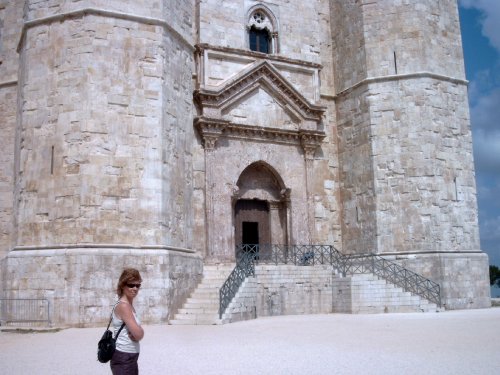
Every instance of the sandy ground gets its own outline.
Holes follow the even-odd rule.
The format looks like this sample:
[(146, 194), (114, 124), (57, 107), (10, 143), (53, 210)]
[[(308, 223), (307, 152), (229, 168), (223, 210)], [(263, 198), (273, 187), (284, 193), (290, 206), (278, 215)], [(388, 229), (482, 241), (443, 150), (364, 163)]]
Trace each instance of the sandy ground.
[[(181, 326), (155, 325), (145, 326), (145, 337), (142, 342), (139, 364), (141, 374), (209, 375), (214, 374), (308, 374), (500, 374), (500, 307), (490, 309), (433, 313), (362, 315), (346, 315), (342, 314), (272, 317), (220, 326)], [(0, 373), (5, 375), (18, 374), (42, 375), (47, 374), (110, 374), (109, 364), (100, 364), (96, 359), (96, 346), (104, 328), (74, 329), (46, 333), (0, 333)]]

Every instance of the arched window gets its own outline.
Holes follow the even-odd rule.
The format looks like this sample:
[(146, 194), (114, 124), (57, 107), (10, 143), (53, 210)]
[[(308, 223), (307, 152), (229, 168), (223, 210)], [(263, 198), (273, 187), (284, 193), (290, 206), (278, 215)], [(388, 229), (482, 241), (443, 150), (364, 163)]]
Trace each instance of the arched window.
[(254, 26), (252, 26), (249, 31), (249, 36), (250, 50), (260, 52), (266, 53), (270, 53), (269, 46), (270, 48), (271, 40), (269, 33), (266, 29), (259, 30)]
[(277, 42), (277, 24), (276, 20), (269, 9), (265, 8), (261, 5), (251, 8), (249, 11), (249, 16), (247, 25), (249, 45), (250, 50), (265, 53), (278, 53)]

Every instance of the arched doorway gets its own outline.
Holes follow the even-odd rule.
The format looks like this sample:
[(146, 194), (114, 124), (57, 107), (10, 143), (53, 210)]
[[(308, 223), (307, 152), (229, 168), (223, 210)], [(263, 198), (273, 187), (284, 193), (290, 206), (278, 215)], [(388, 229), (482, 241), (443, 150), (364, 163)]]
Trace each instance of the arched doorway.
[(289, 191), (276, 171), (265, 162), (256, 162), (247, 167), (241, 174), (237, 183), (237, 188), (233, 197), (234, 207), (234, 232), (236, 245), (247, 244), (256, 244), (261, 245), (273, 243), (278, 244), (285, 244), (289, 243), (288, 230)]

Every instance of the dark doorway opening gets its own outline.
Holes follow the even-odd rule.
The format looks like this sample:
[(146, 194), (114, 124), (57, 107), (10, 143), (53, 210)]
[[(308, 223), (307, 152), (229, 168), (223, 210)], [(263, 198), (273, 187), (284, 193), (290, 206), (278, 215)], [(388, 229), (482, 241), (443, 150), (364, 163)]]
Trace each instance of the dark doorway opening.
[(246, 244), (261, 245), (270, 243), (269, 209), (268, 203), (266, 201), (256, 200), (237, 200), (235, 207), (235, 245)]
[(259, 229), (258, 222), (249, 222), (245, 221), (243, 222), (242, 223), (242, 244), (259, 244)]

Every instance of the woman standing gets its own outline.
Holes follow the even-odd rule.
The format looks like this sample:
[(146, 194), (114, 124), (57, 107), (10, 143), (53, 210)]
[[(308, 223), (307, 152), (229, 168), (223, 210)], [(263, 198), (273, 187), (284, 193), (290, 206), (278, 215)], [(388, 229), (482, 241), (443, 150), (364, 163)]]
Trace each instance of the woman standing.
[(144, 337), (144, 331), (140, 324), (140, 320), (133, 306), (133, 301), (140, 289), (142, 280), (139, 271), (135, 269), (125, 269), (120, 276), (117, 287), (117, 292), (119, 299), (113, 310), (112, 319), (115, 335), (123, 324), (125, 325), (116, 340), (116, 349), (111, 360), (110, 364), (113, 375), (138, 375), (138, 360), (140, 349), (139, 341)]

